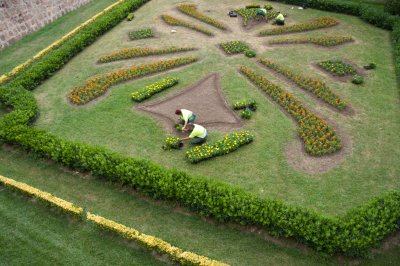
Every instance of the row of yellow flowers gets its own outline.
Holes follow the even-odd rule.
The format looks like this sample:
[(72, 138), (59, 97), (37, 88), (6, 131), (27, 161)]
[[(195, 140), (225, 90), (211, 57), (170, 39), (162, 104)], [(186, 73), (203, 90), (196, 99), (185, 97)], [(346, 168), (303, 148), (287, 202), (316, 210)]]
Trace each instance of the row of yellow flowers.
[(182, 4), (177, 7), (179, 9), (178, 10), (187, 15), (197, 19), (213, 26), (223, 30), (226, 30), (226, 26), (218, 21), (205, 15), (197, 10), (197, 6), (194, 4)]
[(34, 56), (23, 63), (19, 65), (14, 68), (9, 72), (1, 76), (0, 77), (0, 85), (8, 81), (13, 77), (21, 72), (31, 65), (36, 61), (55, 49), (59, 47), (68, 40), (75, 35), (80, 31), (86, 26), (91, 23), (99, 17), (113, 9), (116, 6), (126, 1), (127, 0), (120, 0), (115, 3), (109, 6), (86, 21), (81, 24), (65, 35), (45, 48), (39, 52)]
[(51, 194), (40, 190), (28, 185), (0, 175), (0, 183), (7, 187), (11, 187), (20, 191), (28, 195), (39, 199), (61, 209), (63, 211), (74, 215), (81, 216), (83, 213), (83, 208), (74, 205), (74, 204), (54, 196)]
[(107, 219), (103, 217), (87, 212), (87, 220), (91, 221), (102, 228), (116, 233), (129, 240), (133, 240), (145, 246), (151, 250), (155, 249), (161, 253), (167, 254), (172, 260), (177, 262), (183, 265), (205, 265), (222, 266), (227, 264), (213, 260), (203, 256), (198, 255), (194, 253), (185, 251), (177, 247), (173, 246), (169, 243), (159, 238), (141, 233), (135, 229), (131, 228)]
[(335, 46), (354, 41), (352, 37), (350, 36), (323, 36), (321, 37), (299, 37), (295, 38), (279, 39), (271, 40), (270, 39), (269, 44), (303, 44), (308, 43), (323, 46)]
[[(134, 229), (97, 215), (87, 212), (86, 215), (86, 220), (94, 223), (102, 228), (115, 232), (127, 239), (136, 241), (151, 250), (155, 249), (161, 253), (167, 254), (172, 260), (184, 265), (225, 266), (229, 265), (191, 252), (185, 251), (177, 247), (173, 246), (169, 243), (159, 238), (149, 235), (144, 234)], [(63, 211), (81, 217), (83, 216), (83, 208), (74, 205), (74, 204), (54, 196), (47, 192), (42, 191), (26, 184), (0, 175), (0, 184), (16, 189), (26, 194), (37, 198), (54, 206), (59, 208)]]
[(168, 15), (162, 15), (161, 18), (163, 21), (169, 25), (174, 26), (180, 26), (188, 28), (199, 32), (209, 36), (213, 36), (214, 34), (208, 30), (202, 27), (185, 21)]

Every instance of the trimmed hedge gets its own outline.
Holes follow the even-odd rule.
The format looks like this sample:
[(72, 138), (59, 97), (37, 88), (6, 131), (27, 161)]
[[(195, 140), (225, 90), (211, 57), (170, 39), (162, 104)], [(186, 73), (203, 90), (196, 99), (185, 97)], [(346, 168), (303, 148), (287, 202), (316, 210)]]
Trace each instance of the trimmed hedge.
[[(201, 177), (193, 177), (184, 172), (165, 169), (143, 159), (126, 157), (109, 151), (103, 148), (62, 139), (43, 130), (39, 130), (28, 126), (39, 113), (35, 98), (27, 89), (31, 90), (62, 67), (71, 58), (108, 29), (124, 19), (131, 10), (140, 6), (146, 0), (128, 0), (104, 16), (100, 17), (81, 32), (66, 42), (59, 48), (47, 54), (7, 85), (0, 86), (0, 101), (14, 110), (0, 118), (0, 140), (16, 144), (41, 156), (83, 171), (89, 171), (93, 174), (108, 180), (122, 182), (155, 198), (174, 200), (204, 215), (213, 216), (220, 220), (228, 220), (246, 224), (252, 224), (265, 227), (271, 234), (295, 238), (308, 244), (318, 250), (328, 253), (342, 252), (349, 255), (358, 255), (362, 254), (400, 226), (400, 190), (396, 190), (374, 198), (364, 205), (349, 212), (344, 218), (330, 218), (302, 208), (290, 206), (279, 201), (266, 198), (261, 198), (219, 181)], [(393, 41), (395, 48), (397, 70), (400, 74), (400, 24), (394, 26)], [(316, 0), (319, 3), (327, 1)]]

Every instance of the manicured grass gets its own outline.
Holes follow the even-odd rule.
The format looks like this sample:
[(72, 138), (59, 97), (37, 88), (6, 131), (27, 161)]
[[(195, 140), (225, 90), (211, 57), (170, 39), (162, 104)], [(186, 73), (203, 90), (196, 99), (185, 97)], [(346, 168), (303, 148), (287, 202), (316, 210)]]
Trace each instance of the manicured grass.
[[(235, 265), (337, 265), (335, 261), (322, 259), (313, 250), (301, 251), (296, 244), (282, 240), (278, 240), (281, 244), (273, 244), (264, 239), (263, 234), (246, 232), (225, 224), (219, 224), (212, 220), (201, 219), (183, 208), (177, 207), (170, 203), (154, 201), (143, 197), (124, 187), (87, 176), (69, 172), (50, 162), (34, 158), (18, 150), (0, 150), (0, 174), (39, 188), (79, 205), (93, 212), (161, 238), (177, 246)], [(0, 249), (0, 255), (10, 264), (24, 264), (21, 259), (32, 260), (34, 264), (40, 264), (47, 254), (61, 263), (78, 263), (86, 258), (94, 264), (101, 258), (108, 264), (127, 264), (128, 259), (137, 260), (137, 264), (145, 265), (146, 255), (141, 256), (135, 247), (127, 246), (116, 237), (107, 237), (108, 235), (88, 225), (70, 221), (60, 214), (50, 212), (43, 204), (34, 203), (0, 186), (0, 229), (5, 238), (0, 238), (0, 245), (4, 239), (10, 240), (7, 248)], [(387, 251), (388, 255), (383, 254), (364, 262), (370, 265), (396, 265), (400, 252), (400, 246)], [(29, 251), (33, 249), (43, 253), (43, 257)], [(9, 225), (13, 223), (17, 223), (18, 216), (18, 231)], [(19, 242), (10, 241), (16, 234), (19, 238)], [(60, 251), (55, 255), (53, 251), (56, 245)], [(93, 258), (87, 258), (89, 253), (96, 254)], [(112, 263), (111, 258), (115, 258), (116, 262)]]
[[(393, 65), (389, 32), (374, 27), (355, 17), (309, 9), (305, 10), (289, 9), (292, 6), (273, 3), (276, 8), (289, 15), (288, 23), (305, 22), (312, 18), (328, 15), (340, 20), (341, 24), (330, 29), (293, 35), (316, 37), (326, 30), (333, 34), (353, 36), (358, 42), (331, 50), (306, 46), (282, 47), (258, 51), (258, 57), (267, 57), (297, 72), (324, 80), (355, 110), (355, 116), (345, 116), (325, 107), (299, 89), (285, 83), (243, 56), (226, 57), (215, 45), (229, 39), (219, 32), (211, 44), (189, 55), (199, 55), (202, 59), (199, 63), (171, 72), (182, 81), (175, 89), (160, 93), (156, 99), (187, 87), (211, 72), (222, 73), (222, 89), (229, 104), (245, 98), (259, 99), (259, 109), (244, 128), (255, 135), (255, 142), (234, 153), (196, 165), (191, 165), (184, 160), (184, 151), (165, 152), (160, 149), (166, 136), (166, 132), (158, 120), (136, 111), (129, 96), (132, 92), (153, 82), (152, 77), (115, 86), (108, 95), (89, 105), (75, 108), (65, 102), (69, 89), (92, 76), (120, 67), (159, 60), (154, 58), (137, 59), (126, 62), (116, 62), (101, 66), (95, 65), (95, 60), (102, 54), (122, 48), (132, 47), (132, 42), (123, 39), (123, 35), (131, 29), (131, 24), (123, 22), (90, 46), (34, 92), (41, 106), (41, 115), (36, 125), (68, 139), (104, 146), (127, 155), (146, 158), (164, 166), (182, 169), (196, 175), (202, 175), (222, 180), (261, 196), (282, 199), (291, 204), (302, 206), (330, 215), (340, 215), (388, 189), (400, 188), (400, 165), (398, 161), (400, 154), (400, 124), (397, 118), (399, 111), (398, 92)], [(334, 123), (340, 134), (346, 134), (352, 142), (352, 153), (340, 164), (328, 172), (310, 175), (296, 170), (287, 163), (284, 151), (297, 136), (295, 123), (267, 99), (265, 95), (244, 79), (236, 70), (239, 63), (263, 72), (267, 78), (292, 92), (306, 105)], [(311, 66), (311, 63), (339, 57), (349, 60), (361, 66), (373, 61), (379, 66), (376, 70), (370, 71), (365, 84), (359, 87), (349, 83), (337, 83)], [(135, 40), (135, 47), (181, 45), (198, 47), (207, 38), (183, 28), (171, 36), (168, 26), (168, 30), (160, 31), (159, 40)], [(155, 7), (175, 8), (170, 2), (164, 0), (146, 4), (135, 13), (135, 23), (142, 25), (152, 25), (163, 11)], [(252, 47), (252, 39), (234, 27), (224, 12), (227, 7), (241, 6), (243, 2), (223, 0), (214, 5), (213, 16), (230, 25), (236, 33), (235, 40), (245, 40)], [(210, 141), (222, 138), (223, 132), (210, 131)], [(200, 11), (212, 1), (207, 0), (199, 4)], [(171, 73), (160, 74), (158, 78), (169, 77)], [(266, 43), (272, 37), (264, 37)]]
[(0, 242), (1, 247), (0, 251), (1, 265), (8, 265), (122, 265), (165, 265), (165, 263), (157, 260), (142, 248), (133, 245), (129, 245), (119, 237), (106, 233), (92, 225), (74, 220), (64, 215), (52, 212), (49, 208), (8, 189), (0, 186), (0, 229), (1, 233)]
[(35, 54), (63, 36), (64, 35), (88, 19), (108, 6), (115, 2), (115, 0), (102, 0), (100, 1), (91, 1), (87, 4), (75, 10), (70, 12), (35, 32), (26, 36), (10, 46), (0, 50), (0, 75), (6, 73), (16, 66), (22, 63), (33, 56)]

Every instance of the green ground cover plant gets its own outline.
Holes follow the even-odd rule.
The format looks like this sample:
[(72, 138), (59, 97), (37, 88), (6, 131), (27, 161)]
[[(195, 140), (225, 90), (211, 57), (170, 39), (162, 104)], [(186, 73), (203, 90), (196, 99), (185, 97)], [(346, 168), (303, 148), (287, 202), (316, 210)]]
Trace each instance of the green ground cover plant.
[(272, 61), (267, 59), (261, 59), (260, 63), (269, 68), (283, 75), (287, 78), (291, 80), (295, 83), (301, 88), (314, 94), (321, 99), (327, 103), (335, 107), (340, 110), (344, 109), (346, 106), (345, 102), (337, 95), (331, 90), (331, 88), (322, 81), (300, 75), (293, 72), (287, 68), (283, 67)]
[(252, 111), (256, 111), (257, 107), (257, 104), (255, 100), (253, 99), (247, 100), (249, 99), (243, 99), (245, 100), (238, 101), (233, 104), (233, 109), (236, 110), (240, 110), (248, 108), (252, 110)]
[(354, 41), (352, 37), (350, 36), (325, 36), (323, 37), (300, 37), (294, 38), (278, 39), (274, 39), (269, 41), (269, 44), (303, 44), (307, 43), (319, 45), (328, 47), (335, 46)]
[(190, 149), (186, 152), (186, 156), (188, 160), (192, 163), (197, 163), (201, 161), (209, 159), (214, 157), (228, 154), (236, 150), (242, 146), (251, 143), (255, 137), (247, 131), (243, 131), (245, 132), (227, 134), (223, 139), (213, 144), (209, 144), (205, 143)]
[(351, 65), (340, 60), (327, 60), (318, 63), (318, 66), (336, 76), (343, 76), (350, 75), (356, 73), (356, 69)]
[(159, 55), (184, 52), (196, 50), (196, 48), (190, 47), (170, 47), (166, 48), (131, 48), (119, 50), (115, 52), (105, 55), (101, 56), (97, 61), (99, 63), (104, 63), (116, 61), (121, 60), (134, 58), (147, 56), (158, 55)]
[(155, 94), (161, 91), (165, 90), (174, 86), (179, 83), (179, 79), (177, 78), (168, 77), (145, 87), (136, 91), (131, 94), (132, 99), (137, 102), (141, 102), (151, 97)]
[(180, 26), (188, 28), (199, 32), (204, 34), (208, 36), (213, 36), (214, 34), (210, 31), (200, 26), (193, 24), (189, 22), (184, 21), (168, 15), (162, 15), (161, 17), (163, 21), (169, 25), (174, 26)]
[(194, 4), (182, 4), (177, 7), (179, 11), (180, 11), (185, 14), (206, 23), (223, 30), (226, 30), (226, 26), (218, 21), (212, 18), (205, 15), (197, 10), (197, 6)]
[[(182, 57), (169, 60), (159, 61), (153, 63), (136, 66), (129, 68), (118, 69), (108, 73), (93, 77), (83, 83), (76, 86), (69, 92), (68, 98), (71, 103), (79, 105), (85, 104), (102, 95), (112, 86), (125, 81), (135, 79), (147, 75), (163, 71), (195, 62), (197, 61), (197, 57)], [(141, 95), (138, 95), (139, 99)]]
[(240, 114), (241, 118), (246, 119), (247, 119), (247, 120), (251, 118), (252, 114), (252, 111), (248, 108), (245, 109), (241, 111), (240, 110)]
[(358, 85), (362, 84), (363, 82), (364, 84), (364, 78), (362, 76), (358, 75), (354, 75), (352, 79), (352, 83)]
[[(14, 105), (15, 101), (17, 97), (13, 98), (9, 94), (8, 96), (4, 96), (4, 91), (5, 90), (1, 89), (0, 90), (2, 94), (1, 98), (3, 99), (7, 99), (9, 105)], [(28, 115), (29, 119), (28, 120), (32, 119), (33, 118), (29, 116), (32, 114), (30, 110), (26, 108), (24, 109), (22, 105), (17, 107), (21, 107), (22, 108), (18, 110), (20, 115), (24, 112), (24, 115)], [(20, 96), (29, 97), (29, 94), (25, 94), (21, 93), (15, 88), (12, 88), (13, 92), (18, 92), (17, 94)], [(10, 120), (12, 119), (7, 119), (5, 123), (7, 124), (1, 124), (3, 125), (7, 125), (7, 127), (14, 124), (15, 125), (14, 121)], [(15, 115), (14, 113), (14, 118), (23, 118), (18, 120), (20, 121), (18, 122), (24, 121), (22, 122), (27, 121), (24, 117)], [(13, 141), (17, 143), (18, 142), (19, 144), (20, 139), (16, 137)], [(54, 154), (56, 157), (59, 156), (61, 157), (56, 151)], [(3, 126), (2, 129), (2, 135), (4, 131), (4, 130)], [(385, 202), (381, 205), (385, 205), (386, 203)], [(366, 242), (372, 243), (368, 240)], [(6, 136), (9, 133), (5, 133)], [(46, 144), (46, 141), (42, 142)], [(26, 145), (27, 148), (30, 145)], [(23, 130), (22, 126), (20, 129)], [(373, 238), (375, 239), (374, 242), (377, 238)], [(8, 118), (10, 117), (12, 116), (8, 116)], [(0, 122), (3, 123), (4, 121)], [(12, 135), (11, 133), (10, 136)]]
[(296, 119), (300, 126), (299, 135), (304, 142), (306, 151), (311, 155), (316, 156), (320, 156), (326, 154), (333, 153), (341, 149), (341, 141), (336, 135), (334, 130), (323, 120), (306, 109), (301, 102), (292, 95), (279, 86), (271, 82), (259, 74), (253, 71), (252, 69), (241, 66), (239, 71), (258, 87), (264, 91), (283, 107), (286, 111)]
[(150, 38), (154, 37), (154, 34), (152, 29), (148, 28), (144, 29), (142, 29), (134, 31), (129, 32), (128, 35), (131, 41), (132, 40), (137, 40), (141, 39)]
[(254, 57), (257, 55), (256, 54), (245, 42), (241, 41), (231, 41), (229, 42), (221, 43), (220, 46), (224, 51), (226, 54), (231, 55), (243, 53), (248, 57)]
[(311, 20), (307, 23), (302, 23), (291, 25), (280, 27), (275, 27), (275, 28), (262, 31), (258, 34), (261, 36), (264, 36), (282, 34), (307, 31), (319, 29), (323, 28), (332, 27), (338, 24), (337, 20), (331, 17), (320, 17)]

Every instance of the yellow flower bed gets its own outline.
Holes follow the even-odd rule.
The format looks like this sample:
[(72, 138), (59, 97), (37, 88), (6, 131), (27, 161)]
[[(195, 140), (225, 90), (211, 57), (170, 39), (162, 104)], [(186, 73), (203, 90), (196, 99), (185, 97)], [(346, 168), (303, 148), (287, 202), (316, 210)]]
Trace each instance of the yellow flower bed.
[(83, 212), (83, 209), (74, 205), (73, 203), (69, 202), (54, 196), (51, 194), (40, 190), (30, 186), (24, 183), (18, 182), (14, 180), (0, 175), (0, 182), (6, 186), (14, 188), (19, 190), (30, 196), (32, 196), (49, 203), (61, 209), (66, 212), (71, 213), (78, 216), (81, 216)]
[(1, 76), (0, 77), (0, 85), (8, 81), (13, 77), (24, 70), (31, 65), (36, 61), (41, 58), (48, 53), (52, 51), (57, 48), (69, 39), (75, 35), (83, 28), (105, 13), (106, 13), (116, 6), (126, 1), (127, 0), (120, 0), (115, 3), (109, 6), (89, 19), (78, 26), (68, 33), (39, 52), (32, 58), (14, 68), (9, 72)]
[(141, 233), (133, 228), (127, 227), (123, 225), (107, 219), (103, 217), (87, 212), (87, 220), (93, 222), (100, 227), (117, 233), (125, 238), (135, 241), (145, 246), (150, 249), (156, 249), (160, 252), (169, 255), (171, 259), (178, 262), (183, 265), (222, 266), (229, 265), (218, 261), (212, 260), (206, 257), (198, 255), (194, 253), (181, 250), (181, 249), (176, 247), (161, 239)]

